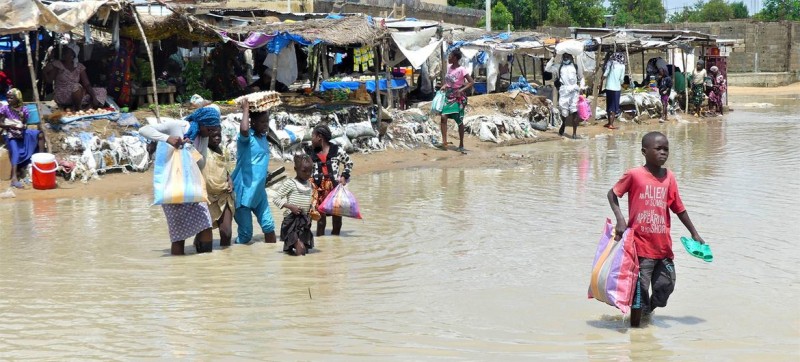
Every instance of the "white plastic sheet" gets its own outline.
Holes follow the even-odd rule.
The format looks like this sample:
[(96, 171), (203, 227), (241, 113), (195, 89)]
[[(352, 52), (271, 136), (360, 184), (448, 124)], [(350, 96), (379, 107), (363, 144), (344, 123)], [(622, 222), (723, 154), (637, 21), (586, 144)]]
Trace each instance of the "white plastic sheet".
[(418, 31), (404, 32), (392, 32), (391, 35), (395, 43), (403, 54), (409, 61), (414, 68), (418, 69), (438, 48), (442, 41), (435, 38), (437, 28), (429, 28)]
[[(298, 69), (294, 41), (284, 48), (281, 51), (277, 56), (277, 68), (278, 70), (276, 80), (288, 86), (292, 84), (297, 80), (298, 74)], [(267, 74), (271, 74), (271, 70), (276, 62), (276, 55), (269, 53), (263, 64), (269, 69)]]

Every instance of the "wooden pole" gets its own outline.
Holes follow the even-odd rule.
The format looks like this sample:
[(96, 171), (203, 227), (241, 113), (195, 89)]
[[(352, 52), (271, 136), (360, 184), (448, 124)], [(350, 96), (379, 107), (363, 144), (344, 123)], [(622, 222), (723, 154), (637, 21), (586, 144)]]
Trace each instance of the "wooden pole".
[[(690, 85), (688, 81), (688, 77), (684, 76), (686, 80), (685, 102), (685, 113), (689, 115), (689, 106), (688, 108), (689, 101), (690, 89)], [(683, 63), (685, 68), (688, 68), (686, 52), (682, 50)], [(685, 69), (686, 75), (689, 72)]]
[[(628, 76), (630, 80), (630, 78), (632, 74), (632, 67), (630, 58), (629, 47), (627, 43), (625, 45), (626, 57), (628, 65), (627, 64), (626, 71)], [(632, 93), (631, 93), (633, 98), (636, 111), (636, 114), (637, 118), (640, 114), (640, 111), (637, 103), (635, 97), (635, 92), (631, 88)]]
[(270, 91), (274, 91), (276, 86), (277, 68), (278, 59), (277, 61), (278, 54), (275, 54), (275, 60), (272, 67), (271, 77), (270, 84)]
[(329, 79), (328, 58), (327, 45), (324, 44), (320, 46), (321, 48), (321, 55), (322, 73), (323, 79)]
[(603, 55), (602, 46), (596, 51), (596, 61), (595, 68), (593, 76), (592, 91), (593, 100), (592, 101), (591, 117), (593, 121), (597, 121), (596, 112), (598, 102), (600, 85), (601, 71), (601, 59), (603, 59)]
[(160, 122), (160, 116), (157, 83), (156, 79), (154, 62), (149, 42), (147, 40), (145, 33), (141, 24), (139, 15), (135, 7), (131, 5), (132, 12), (138, 28), (143, 40), (148, 56), (150, 64), (151, 76), (151, 80), (152, 82), (154, 95), (153, 98), (155, 106), (155, 112), (157, 121)]
[(315, 61), (313, 65), (313, 76), (314, 82), (311, 88), (317, 91), (320, 89), (318, 87), (320, 83), (320, 57), (322, 45), (318, 45), (313, 48), (313, 52)]
[[(376, 85), (375, 94), (376, 104), (378, 108), (377, 112), (378, 116), (379, 120), (380, 118), (381, 113), (382, 109), (382, 106), (380, 98), (379, 85), (379, 67), (377, 63), (375, 63), (374, 74)], [(378, 46), (373, 46), (373, 52), (376, 54), (381, 54), (378, 52), (379, 48)]]
[[(37, 90), (36, 83), (35, 64), (32, 57), (31, 48), (32, 44), (30, 34), (29, 32), (25, 32), (25, 45), (29, 71), (31, 79), (32, 84), (32, 88), (34, 99), (36, 109), (39, 116), (39, 130), (43, 132), (43, 127), (40, 126), (43, 122), (43, 118), (40, 105), (40, 99), (39, 94)], [(50, 144), (45, 136), (45, 146), (49, 152), (51, 149)], [(45, 150), (40, 150), (40, 152), (45, 152)], [(14, 52), (12, 48), (12, 53)]]
[[(386, 46), (382, 44), (380, 47), (381, 51), (381, 63), (385, 69), (385, 73), (387, 86), (387, 109), (393, 108), (393, 96), (391, 88), (391, 81), (392, 79), (391, 70), (386, 61), (388, 58), (388, 51)], [(376, 92), (380, 91), (379, 82), (376, 86)], [(376, 68), (377, 70), (377, 63)]]
[[(642, 62), (643, 82), (644, 84), (647, 80), (645, 79), (646, 75), (646, 67), (644, 50), (642, 50), (641, 57)], [(649, 84), (648, 82), (647, 84)]]

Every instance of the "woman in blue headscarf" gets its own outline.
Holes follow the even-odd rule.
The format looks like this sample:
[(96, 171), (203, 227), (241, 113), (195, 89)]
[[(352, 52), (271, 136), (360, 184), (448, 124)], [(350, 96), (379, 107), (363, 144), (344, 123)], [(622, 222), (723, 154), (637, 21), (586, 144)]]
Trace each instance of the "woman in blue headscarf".
[[(216, 105), (210, 105), (197, 110), (183, 120), (173, 120), (151, 126), (142, 127), (139, 131), (140, 135), (152, 141), (165, 142), (174, 147), (179, 148), (186, 144), (192, 144), (203, 157), (197, 162), (200, 169), (204, 169), (208, 146), (209, 135), (212, 128), (220, 128), (220, 111)], [(182, 204), (166, 204), (162, 205), (167, 221), (172, 244), (171, 255), (183, 255), (185, 240), (190, 237), (196, 235), (195, 244), (198, 253), (211, 252), (212, 248), (212, 222), (207, 203), (186, 203)]]

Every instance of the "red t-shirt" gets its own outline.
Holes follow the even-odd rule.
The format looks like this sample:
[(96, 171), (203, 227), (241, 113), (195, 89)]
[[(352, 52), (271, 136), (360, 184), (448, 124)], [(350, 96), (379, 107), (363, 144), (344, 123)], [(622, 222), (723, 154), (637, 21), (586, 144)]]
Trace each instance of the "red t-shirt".
[(674, 175), (671, 171), (667, 170), (664, 177), (658, 179), (643, 166), (628, 170), (612, 189), (619, 198), (628, 193), (629, 218), (627, 226), (634, 232), (634, 239), (637, 250), (638, 256), (653, 259), (674, 258), (670, 233), (670, 215), (669, 210), (677, 214), (685, 211)]
[(321, 170), (321, 171), (324, 176), (328, 176), (329, 173), (327, 165), (327, 153), (321, 152), (317, 154), (317, 155), (322, 163)]

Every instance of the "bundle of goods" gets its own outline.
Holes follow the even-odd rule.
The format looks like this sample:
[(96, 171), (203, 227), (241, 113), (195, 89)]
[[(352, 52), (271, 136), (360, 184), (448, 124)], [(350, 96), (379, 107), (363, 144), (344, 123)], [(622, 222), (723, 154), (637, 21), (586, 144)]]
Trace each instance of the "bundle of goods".
[(355, 102), (364, 103), (371, 103), (372, 99), (368, 92), (366, 88), (366, 84), (362, 83), (356, 91), (350, 94), (350, 99)]
[(257, 112), (265, 112), (272, 108), (281, 104), (280, 93), (272, 91), (264, 91), (262, 92), (257, 92), (245, 95), (237, 98), (235, 103), (240, 103), (246, 99), (250, 105), (250, 111)]

